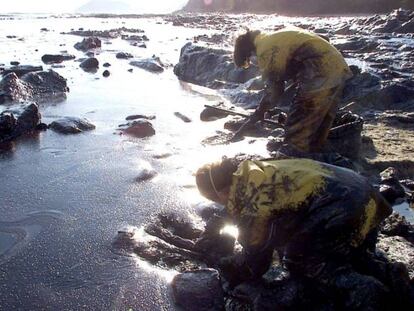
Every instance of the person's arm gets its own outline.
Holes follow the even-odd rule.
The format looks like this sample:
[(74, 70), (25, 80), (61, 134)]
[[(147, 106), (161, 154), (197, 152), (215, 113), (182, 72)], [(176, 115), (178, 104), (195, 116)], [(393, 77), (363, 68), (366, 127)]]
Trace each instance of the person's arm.
[(256, 121), (263, 120), (265, 115), (267, 111), (274, 107), (278, 99), (283, 95), (285, 87), (285, 81), (270, 77), (265, 80), (265, 93), (255, 112), (254, 112), (252, 116)]
[(272, 243), (271, 228), (269, 228), (268, 224), (269, 223), (260, 217), (249, 220), (239, 222), (239, 236), (238, 240), (243, 247), (242, 253), (223, 259), (220, 263), (220, 269), (222, 274), (230, 284), (233, 287), (243, 282), (260, 278), (270, 267), (272, 262), (274, 248)]

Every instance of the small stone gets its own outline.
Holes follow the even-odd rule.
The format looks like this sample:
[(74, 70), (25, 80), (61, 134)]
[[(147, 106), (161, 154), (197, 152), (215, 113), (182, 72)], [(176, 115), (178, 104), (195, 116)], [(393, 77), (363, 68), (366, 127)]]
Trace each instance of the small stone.
[(130, 121), (138, 119), (155, 120), (153, 119), (157, 118), (153, 115), (148, 116), (144, 115), (131, 115), (127, 117), (126, 118), (127, 121)]
[(103, 77), (109, 77), (110, 76), (110, 72), (107, 70), (106, 69), (103, 73)]
[(85, 131), (89, 131), (95, 129), (96, 127), (89, 120), (85, 118), (69, 117), (67, 117), (60, 119), (53, 122), (48, 127), (55, 131), (64, 134), (77, 134)]
[(90, 70), (97, 69), (99, 66), (99, 61), (95, 58), (89, 58), (81, 62), (80, 67), (84, 69), (85, 70)]
[(174, 115), (179, 118), (186, 123), (189, 123), (193, 121), (188, 117), (179, 112), (175, 112)]
[(126, 59), (133, 58), (133, 55), (129, 53), (124, 52), (120, 52), (116, 54), (116, 58), (121, 59)]
[(130, 123), (126, 129), (122, 129), (122, 132), (126, 134), (134, 137), (141, 138), (149, 137), (155, 135), (155, 131), (152, 124), (148, 121), (144, 120), (135, 120), (137, 121), (133, 121), (131, 124)]

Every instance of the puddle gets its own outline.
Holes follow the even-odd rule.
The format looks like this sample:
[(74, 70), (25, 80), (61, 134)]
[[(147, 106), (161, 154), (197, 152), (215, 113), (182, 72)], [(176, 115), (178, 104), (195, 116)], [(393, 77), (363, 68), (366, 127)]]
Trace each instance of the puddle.
[(400, 215), (405, 217), (409, 223), (414, 224), (414, 210), (407, 201), (402, 203), (394, 206), (393, 209), (400, 214)]

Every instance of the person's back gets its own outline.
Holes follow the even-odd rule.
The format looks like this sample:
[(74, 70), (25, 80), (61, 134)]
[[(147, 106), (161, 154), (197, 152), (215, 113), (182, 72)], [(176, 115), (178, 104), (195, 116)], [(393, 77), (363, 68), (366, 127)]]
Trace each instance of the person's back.
[(315, 34), (309, 32), (298, 28), (288, 28), (269, 34), (259, 34), (254, 40), (259, 68), (265, 74), (270, 73), (291, 78), (300, 73), (300, 80), (311, 79), (317, 77), (323, 77), (331, 80), (324, 83), (324, 88), (330, 88), (342, 83), (344, 79), (349, 78), (350, 74), (349, 68), (341, 54), (337, 49), (324, 39)]
[[(252, 249), (262, 248), (271, 234), (270, 230), (271, 224), (275, 219), (281, 223), (277, 229), (279, 231), (278, 244), (283, 244), (289, 241), (283, 241), (282, 236), (291, 236), (304, 229), (309, 218), (315, 230), (321, 231), (317, 227), (319, 223), (330, 223), (330, 228), (343, 226), (345, 230), (349, 230), (348, 243), (356, 246), (360, 245), (368, 234), (372, 230), (386, 217), (391, 213), (391, 208), (379, 194), (373, 189), (365, 178), (350, 170), (306, 159), (288, 159), (286, 160), (254, 161), (244, 161), (234, 175), (227, 205), (227, 210), (245, 232), (243, 246)], [(299, 221), (287, 222), (283, 226), (283, 219), (287, 218), (292, 219), (296, 217)], [(336, 218), (329, 219), (330, 215), (337, 214)]]

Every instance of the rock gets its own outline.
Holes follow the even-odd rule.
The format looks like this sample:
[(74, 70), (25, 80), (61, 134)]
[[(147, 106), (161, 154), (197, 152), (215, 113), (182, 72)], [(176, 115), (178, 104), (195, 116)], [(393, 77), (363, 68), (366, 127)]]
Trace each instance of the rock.
[(102, 66), (107, 68), (111, 66), (111, 64), (106, 62), (107, 63), (102, 64), (104, 65)]
[(221, 92), (225, 97), (229, 99), (231, 103), (237, 106), (239, 106), (245, 109), (255, 109), (258, 105), (263, 97), (264, 93), (264, 91), (249, 91), (245, 89), (242, 86), (236, 89), (226, 90), (222, 90)]
[[(264, 129), (257, 123), (255, 124), (250, 124), (246, 127), (244, 133), (243, 131), (243, 136), (260, 137), (267, 136), (271, 133), (269, 132)], [(235, 132), (240, 129), (240, 127), (244, 125), (246, 122), (246, 118), (245, 118), (238, 116), (233, 116), (229, 121), (225, 122), (224, 127), (224, 129), (234, 132)]]
[(185, 272), (176, 276), (172, 282), (173, 296), (176, 304), (186, 310), (192, 311), (194, 310), (205, 311), (222, 310), (224, 307), (224, 294), (220, 282), (220, 278), (218, 272), (212, 269), (203, 269), (191, 272)]
[(414, 96), (414, 88), (408, 86), (404, 84), (396, 82), (393, 82), (389, 84), (382, 87), (378, 90), (374, 89), (369, 92), (369, 89), (365, 96), (360, 97), (357, 101), (364, 105), (366, 109), (372, 108), (376, 110), (406, 110), (410, 106), (409, 103), (413, 102)]
[(373, 28), (372, 32), (385, 33), (390, 33), (392, 32), (401, 26), (401, 22), (397, 19), (388, 19), (385, 23), (377, 27)]
[(96, 58), (92, 57), (91, 58), (87, 58), (87, 59), (81, 62), (80, 67), (84, 69), (86, 71), (92, 70), (96, 70), (99, 66), (99, 62)]
[(230, 52), (223, 50), (211, 49), (187, 43), (182, 49), (181, 51), (179, 63), (174, 68), (174, 72), (180, 80), (204, 86), (208, 86), (216, 80), (237, 83), (244, 83), (260, 74), (256, 66), (252, 66), (247, 70), (236, 68), (233, 62)]
[(150, 168), (142, 168), (137, 177), (135, 178), (135, 182), (143, 182), (154, 178), (157, 174), (158, 173), (154, 170)]
[(394, 204), (398, 199), (404, 198), (406, 194), (404, 189), (399, 181), (397, 169), (390, 167), (380, 173), (381, 178), (380, 191), (381, 193), (387, 200), (390, 204)]
[(6, 135), (11, 134), (11, 133), (15, 128), (17, 124), (17, 121), (15, 117), (12, 113), (7, 112), (5, 113), (1, 113), (0, 116), (0, 135)]
[(378, 42), (373, 41), (358, 37), (354, 37), (349, 40), (343, 43), (341, 43), (335, 44), (335, 47), (339, 50), (345, 52), (350, 52), (366, 53), (370, 52), (375, 51), (379, 44)]
[(85, 38), (82, 42), (79, 42), (77, 43), (73, 46), (77, 49), (85, 52), (92, 49), (100, 48), (102, 45), (101, 41), (99, 38), (95, 37), (87, 37), (89, 38)]
[(112, 245), (116, 250), (123, 251), (133, 252), (135, 248), (136, 248), (138, 243), (134, 238), (137, 229), (127, 229), (125, 230), (119, 230), (117, 235), (112, 243)]
[(14, 72), (18, 77), (24, 76), (22, 75), (32, 72), (36, 72), (44, 70), (42, 66), (41, 66), (21, 65), (23, 66), (16, 66), (0, 68), (1, 73), (4, 75)]
[(20, 62), (16, 61), (12, 61), (11, 60), (10, 65), (15, 66), (21, 65), (20, 64)]
[[(226, 118), (229, 114), (226, 113), (212, 108), (207, 107), (201, 112), (200, 116), (200, 120), (205, 122), (214, 121), (219, 119)], [(227, 109), (226, 107), (221, 107), (223, 106), (219, 105), (216, 107)]]
[(395, 29), (395, 32), (400, 33), (406, 34), (410, 33), (414, 33), (414, 18), (413, 18), (409, 21), (408, 21), (399, 27), (400, 28)]
[(145, 120), (135, 120), (137, 121), (133, 121), (130, 125), (129, 123), (127, 127), (128, 128), (122, 129), (122, 132), (128, 135), (139, 138), (149, 137), (155, 135), (155, 131), (151, 123)]
[(37, 104), (28, 104), (23, 110), (20, 114), (17, 119), (17, 130), (21, 132), (25, 132), (30, 131), (36, 128), (39, 124), (41, 119), (41, 115), (39, 112), (39, 108)]
[(155, 73), (160, 73), (164, 71), (164, 66), (160, 61), (158, 58), (150, 58), (146, 59), (143, 59), (138, 61), (134, 61), (130, 62), (130, 65)]
[(400, 182), (403, 186), (411, 191), (414, 191), (414, 180), (408, 179), (403, 179), (405, 180), (400, 180)]
[(110, 72), (107, 70), (106, 69), (103, 73), (103, 77), (109, 77), (110, 76)]
[(107, 30), (100, 31), (102, 30), (83, 30), (85, 29), (81, 28), (78, 30), (73, 30), (65, 34), (79, 35), (77, 36), (88, 37), (96, 37), (110, 39), (114, 39), (120, 37), (123, 32), (143, 32), (142, 30), (138, 29), (130, 29), (123, 27), (119, 28)]
[(188, 123), (192, 122), (192, 120), (186, 116), (179, 112), (175, 112), (174, 115), (179, 118), (186, 123)]
[(135, 120), (137, 119), (154, 120), (156, 119), (156, 116), (154, 115), (142, 115), (139, 114), (135, 115), (131, 115), (127, 117), (126, 118), (127, 121)]
[(174, 212), (163, 212), (158, 215), (158, 219), (161, 224), (162, 228), (167, 228), (175, 235), (185, 239), (195, 240), (195, 239), (199, 238), (202, 232), (199, 228), (197, 228), (192, 220), (184, 214), (172, 211)]
[(127, 119), (125, 120), (130, 121), (134, 120), (139, 119), (154, 120), (156, 117), (152, 115), (148, 116), (144, 115), (131, 115), (125, 118)]
[(380, 229), (381, 233), (387, 236), (399, 236), (404, 238), (408, 241), (414, 244), (414, 225), (409, 223), (404, 217), (395, 212), (387, 218), (383, 223)]
[(126, 59), (133, 58), (133, 55), (129, 53), (124, 52), (120, 52), (116, 54), (116, 58), (121, 59)]
[(61, 63), (64, 61), (72, 60), (76, 58), (74, 55), (64, 54), (60, 54), (54, 55), (50, 54), (46, 54), (42, 56), (42, 61), (47, 64), (60, 63)]
[(357, 98), (361, 98), (367, 95), (372, 93), (373, 91), (378, 92), (381, 86), (380, 83), (381, 79), (377, 76), (367, 72), (363, 72), (359, 74), (355, 74), (352, 78), (347, 81), (344, 89), (343, 98), (345, 102), (349, 102)]
[(36, 130), (41, 131), (46, 131), (48, 129), (48, 125), (44, 123), (40, 123), (36, 126)]
[(380, 236), (377, 245), (377, 249), (385, 254), (388, 260), (392, 262), (401, 262), (407, 266), (411, 280), (414, 280), (414, 249), (413, 244), (409, 242), (405, 239), (401, 237), (397, 236), (393, 236), (389, 237)]
[(50, 128), (55, 131), (64, 134), (77, 134), (86, 131), (94, 130), (96, 127), (89, 120), (85, 118), (70, 117), (66, 117), (61, 119), (53, 121), (50, 125), (49, 123), (49, 128)]
[(0, 113), (0, 143), (6, 142), (18, 137), (24, 134), (32, 131), (36, 129), (40, 122), (41, 118), (37, 104), (28, 104), (14, 109), (10, 109)]
[(346, 25), (336, 30), (335, 33), (337, 35), (352, 35), (356, 32), (350, 29), (351, 26), (350, 25)]
[(0, 102), (11, 101), (11, 102), (32, 101), (41, 103), (51, 101), (60, 101), (66, 99), (66, 94), (69, 90), (65, 79), (53, 70), (49, 70), (51, 71), (33, 72), (24, 75), (19, 79), (16, 74), (12, 73), (7, 74), (0, 83)]

